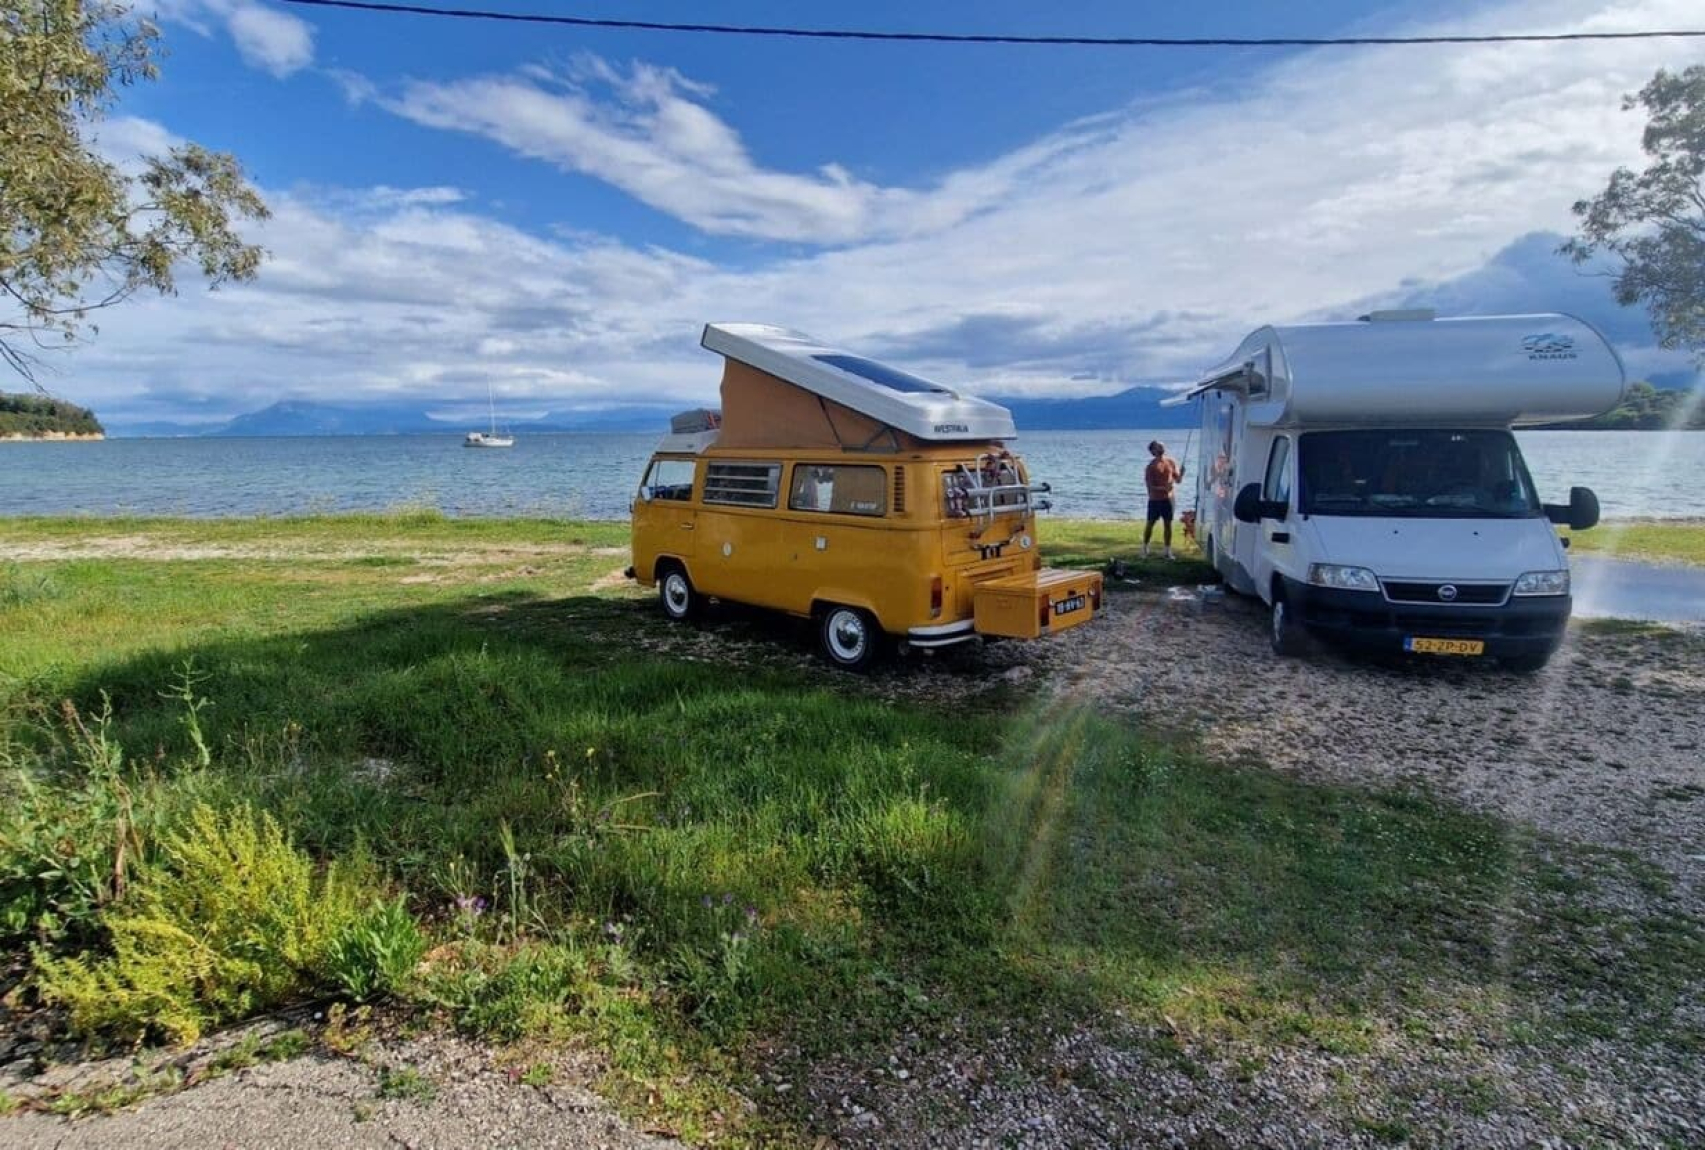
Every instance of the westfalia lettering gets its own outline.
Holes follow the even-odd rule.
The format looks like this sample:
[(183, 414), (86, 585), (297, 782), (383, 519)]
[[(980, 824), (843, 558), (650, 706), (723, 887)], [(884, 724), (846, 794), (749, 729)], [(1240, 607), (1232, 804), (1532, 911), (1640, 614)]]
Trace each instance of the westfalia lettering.
[(939, 423), (934, 425), (934, 431), (939, 434), (952, 433), (967, 433), (969, 429), (967, 425), (956, 423)]

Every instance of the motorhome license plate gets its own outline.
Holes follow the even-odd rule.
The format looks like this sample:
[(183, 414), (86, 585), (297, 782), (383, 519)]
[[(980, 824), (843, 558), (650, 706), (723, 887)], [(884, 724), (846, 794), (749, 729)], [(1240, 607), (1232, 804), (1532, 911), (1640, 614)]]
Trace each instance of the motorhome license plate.
[(1478, 656), (1484, 654), (1484, 642), (1480, 640), (1416, 637), (1407, 637), (1404, 641), (1404, 649), (1411, 652), (1447, 655)]
[(1068, 614), (1083, 609), (1087, 603), (1087, 597), (1082, 594), (1075, 594), (1063, 599), (1055, 601), (1052, 606), (1053, 615), (1058, 616)]

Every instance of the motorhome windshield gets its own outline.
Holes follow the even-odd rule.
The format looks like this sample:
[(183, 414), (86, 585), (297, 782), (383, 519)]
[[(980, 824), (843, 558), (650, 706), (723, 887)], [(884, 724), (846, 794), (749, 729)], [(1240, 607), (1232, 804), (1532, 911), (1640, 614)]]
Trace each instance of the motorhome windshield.
[(1514, 438), (1504, 430), (1359, 430), (1305, 433), (1299, 440), (1300, 509), (1304, 514), (1436, 518), (1527, 518), (1542, 514), (1534, 488)]

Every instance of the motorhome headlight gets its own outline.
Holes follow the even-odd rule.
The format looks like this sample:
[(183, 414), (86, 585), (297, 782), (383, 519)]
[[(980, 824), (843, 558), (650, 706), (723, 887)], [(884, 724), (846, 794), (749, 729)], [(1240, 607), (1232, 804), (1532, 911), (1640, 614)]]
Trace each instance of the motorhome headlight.
[(1314, 585), (1333, 589), (1377, 592), (1379, 588), (1378, 580), (1372, 571), (1366, 568), (1331, 564), (1311, 564), (1308, 570), (1308, 582)]
[(1552, 596), (1570, 594), (1570, 574), (1568, 569), (1560, 570), (1535, 571), (1522, 574), (1514, 585), (1513, 594), (1519, 596)]

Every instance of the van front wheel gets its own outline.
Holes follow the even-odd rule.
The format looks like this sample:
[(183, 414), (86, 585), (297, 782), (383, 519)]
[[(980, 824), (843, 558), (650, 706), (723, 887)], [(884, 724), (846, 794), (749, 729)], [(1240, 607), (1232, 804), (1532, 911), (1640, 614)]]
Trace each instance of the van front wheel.
[(1270, 639), (1273, 652), (1282, 657), (1295, 657), (1307, 654), (1310, 646), (1306, 632), (1294, 618), (1282, 595), (1274, 595), (1271, 611)]
[(700, 615), (702, 599), (683, 568), (672, 566), (663, 572), (658, 582), (660, 604), (666, 617), (678, 622), (689, 621)]
[(876, 619), (870, 612), (857, 608), (831, 605), (823, 611), (820, 618), (820, 646), (826, 661), (839, 668), (856, 672), (867, 672), (879, 658), (884, 638)]

